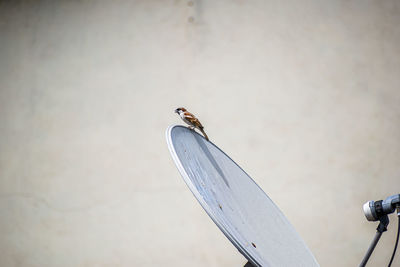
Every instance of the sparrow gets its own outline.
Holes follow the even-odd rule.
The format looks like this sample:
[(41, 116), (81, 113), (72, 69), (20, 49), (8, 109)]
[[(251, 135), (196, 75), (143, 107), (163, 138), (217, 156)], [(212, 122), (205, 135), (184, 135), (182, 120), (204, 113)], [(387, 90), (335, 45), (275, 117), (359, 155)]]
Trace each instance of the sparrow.
[(200, 122), (192, 113), (188, 112), (185, 108), (181, 107), (175, 110), (175, 113), (179, 113), (178, 114), (182, 119), (183, 121), (189, 125), (189, 128), (193, 130), (195, 128), (197, 128), (204, 136), (207, 141), (209, 141), (209, 139), (204, 130), (204, 128)]

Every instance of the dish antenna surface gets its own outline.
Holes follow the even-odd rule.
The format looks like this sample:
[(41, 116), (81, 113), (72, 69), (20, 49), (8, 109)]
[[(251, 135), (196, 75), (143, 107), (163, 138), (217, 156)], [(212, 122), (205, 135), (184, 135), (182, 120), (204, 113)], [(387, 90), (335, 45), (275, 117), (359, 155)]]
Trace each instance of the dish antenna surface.
[(205, 140), (203, 136), (183, 126), (174, 125), (168, 128), (166, 134), (168, 146), (174, 161), (185, 182), (205, 211), (224, 234), (241, 253), (252, 265), (269, 267), (278, 266), (305, 266), (310, 267), (319, 265), (311, 252), (289, 221), (260, 187), (253, 181), (249, 175), (236, 164), (233, 160), (214, 144)]

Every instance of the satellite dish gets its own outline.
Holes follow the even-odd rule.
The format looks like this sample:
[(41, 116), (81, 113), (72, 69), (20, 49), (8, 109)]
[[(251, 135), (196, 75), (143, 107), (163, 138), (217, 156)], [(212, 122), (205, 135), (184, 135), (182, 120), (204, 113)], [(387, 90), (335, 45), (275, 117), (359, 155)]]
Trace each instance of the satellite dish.
[(182, 126), (175, 125), (168, 128), (166, 134), (169, 150), (178, 169), (187, 185), (206, 212), (224, 234), (249, 262), (255, 266), (305, 266), (310, 267), (319, 265), (311, 252), (294, 228), (280, 210), (255, 182), (233, 160), (214, 144), (208, 141), (202, 136), (194, 131)]

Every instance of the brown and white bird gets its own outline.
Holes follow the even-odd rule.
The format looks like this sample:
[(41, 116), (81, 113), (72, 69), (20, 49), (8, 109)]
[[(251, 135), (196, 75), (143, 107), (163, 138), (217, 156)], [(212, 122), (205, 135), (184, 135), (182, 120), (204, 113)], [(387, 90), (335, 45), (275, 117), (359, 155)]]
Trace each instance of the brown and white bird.
[(182, 107), (175, 109), (175, 113), (179, 113), (178, 114), (182, 119), (184, 122), (188, 124), (190, 129), (192, 129), (196, 128), (201, 131), (207, 141), (209, 141), (209, 139), (207, 135), (204, 130), (204, 128), (200, 122), (192, 113), (188, 112), (185, 108)]

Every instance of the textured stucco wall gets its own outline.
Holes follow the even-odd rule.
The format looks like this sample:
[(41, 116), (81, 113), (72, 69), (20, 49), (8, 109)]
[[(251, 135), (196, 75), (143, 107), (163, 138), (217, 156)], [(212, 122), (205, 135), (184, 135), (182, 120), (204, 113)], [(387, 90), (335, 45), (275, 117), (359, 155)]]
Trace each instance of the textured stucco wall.
[[(376, 225), (365, 220), (360, 207), (366, 200), (382, 198), (400, 191), (400, 18), (399, 1), (217, 1), (205, 0), (189, 5), (187, 1), (0, 1), (0, 266), (240, 266), (245, 260), (219, 231), (199, 206), (180, 177), (167, 151), (164, 132), (168, 125), (181, 122), (172, 111), (181, 104), (199, 116), (212, 140), (223, 149), (250, 174), (291, 220), (322, 266), (357, 266), (372, 239)], [(385, 266), (394, 245), (395, 221), (393, 216), (392, 221), (371, 259), (371, 266)]]

